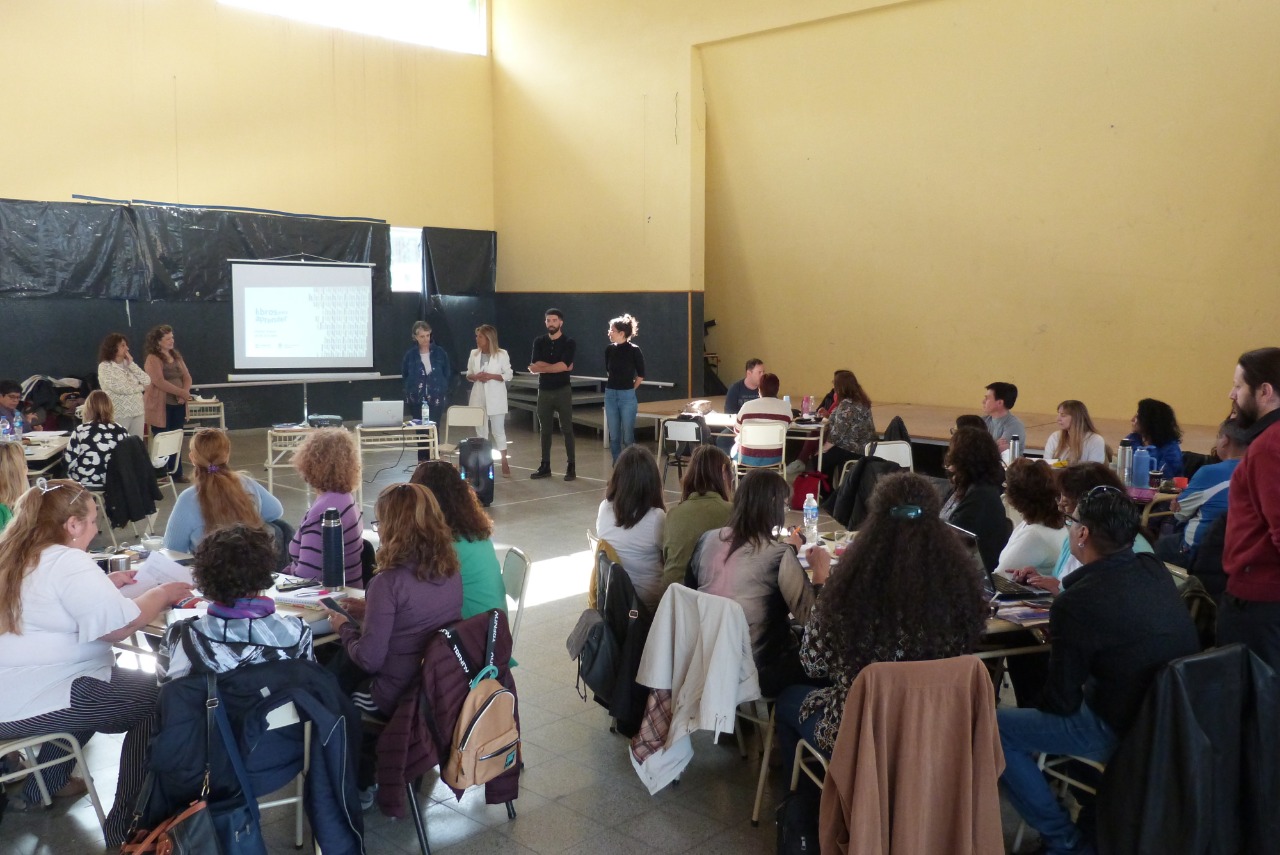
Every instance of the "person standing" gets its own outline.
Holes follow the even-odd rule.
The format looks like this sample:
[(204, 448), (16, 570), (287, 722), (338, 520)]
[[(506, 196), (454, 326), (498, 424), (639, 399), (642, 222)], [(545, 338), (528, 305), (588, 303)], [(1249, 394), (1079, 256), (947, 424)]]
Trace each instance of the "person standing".
[(151, 377), (138, 366), (131, 356), (127, 339), (123, 334), (111, 333), (105, 337), (100, 347), (98, 373), (99, 386), (110, 398), (117, 424), (122, 425), (130, 435), (142, 438), (145, 424), (143, 393), (151, 383)]
[(433, 343), (431, 325), (421, 320), (413, 323), (412, 336), (415, 344), (408, 349), (403, 357), (401, 370), (406, 410), (409, 418), (419, 418), (424, 400), (429, 404), (431, 419), (438, 421), (443, 418), (448, 395), (451, 370), (448, 354), (440, 345)]
[(483, 408), (486, 418), (486, 426), (477, 427), (477, 435), (483, 438), (492, 433), (494, 448), (501, 452), (501, 472), (504, 477), (511, 477), (504, 420), (508, 411), (507, 384), (513, 376), (509, 353), (499, 347), (497, 330), (493, 325), (483, 324), (475, 329), (477, 348), (471, 351), (468, 361), (466, 379), (473, 383), (468, 405)]
[(1280, 348), (1270, 347), (1242, 353), (1235, 370), (1230, 397), (1235, 406), (1239, 428), (1249, 446), (1230, 481), (1223, 561), (1227, 581), (1218, 619), (1218, 641), (1221, 646), (1242, 641), (1274, 668), (1280, 667), (1280, 430), (1274, 427), (1280, 420)]
[(638, 408), (636, 390), (643, 381), (645, 370), (642, 350), (631, 341), (638, 333), (638, 320), (629, 314), (611, 319), (607, 335), (611, 343), (605, 350), (605, 362), (607, 377), (605, 396), (605, 409), (613, 463), (616, 463), (623, 447), (635, 444), (635, 421)]
[(564, 313), (556, 308), (548, 308), (544, 314), (544, 321), (547, 333), (534, 339), (529, 371), (539, 376), (537, 413), (541, 437), (541, 458), (539, 467), (530, 477), (536, 479), (551, 477), (550, 452), (554, 427), (553, 416), (558, 416), (564, 438), (567, 460), (565, 482), (576, 480), (572, 409), (572, 391), (570, 381), (576, 350), (576, 342), (563, 333)]
[[(144, 390), (144, 404), (145, 418), (153, 434), (181, 429), (185, 426), (186, 404), (190, 400), (191, 376), (180, 353), (176, 350), (173, 328), (168, 325), (158, 325), (148, 332), (145, 345), (146, 355), (144, 369), (151, 382)], [(180, 452), (169, 457), (164, 467), (176, 483), (187, 483), (183, 471), (182, 456)]]

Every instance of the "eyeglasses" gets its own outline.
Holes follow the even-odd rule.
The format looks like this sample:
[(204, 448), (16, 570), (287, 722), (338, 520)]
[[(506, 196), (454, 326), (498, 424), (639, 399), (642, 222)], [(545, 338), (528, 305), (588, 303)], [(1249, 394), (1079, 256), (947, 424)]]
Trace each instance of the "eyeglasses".
[(1109, 485), (1097, 485), (1086, 492), (1082, 498), (1087, 499), (1092, 498), (1098, 495), (1108, 492), (1123, 496), (1128, 495), (1125, 491), (1119, 488)]
[(379, 532), (379, 520), (375, 520), (371, 521), (370, 526), (371, 530), (375, 532)]
[(1078, 525), (1083, 525), (1083, 521), (1081, 519), (1068, 515), (1064, 519), (1065, 525), (1069, 528)]

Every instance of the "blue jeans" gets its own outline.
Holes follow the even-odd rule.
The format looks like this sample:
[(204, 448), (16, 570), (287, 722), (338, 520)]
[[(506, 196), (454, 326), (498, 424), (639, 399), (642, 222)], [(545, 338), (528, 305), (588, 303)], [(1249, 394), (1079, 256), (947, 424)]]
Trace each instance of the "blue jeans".
[(815, 690), (814, 686), (801, 684), (788, 687), (778, 694), (775, 703), (777, 733), (785, 774), (784, 781), (789, 787), (794, 763), (796, 747), (801, 738), (820, 750), (814, 732), (822, 712), (817, 712), (802, 720), (800, 718), (800, 708), (809, 694)]
[(605, 388), (605, 408), (613, 462), (616, 462), (624, 446), (635, 444), (635, 424), (638, 407), (635, 389), (620, 390)]
[(1031, 709), (1002, 708), (997, 710), (997, 718), (1006, 767), (1001, 777), (1010, 803), (1027, 822), (1040, 833), (1042, 840), (1051, 851), (1073, 852), (1084, 844), (1083, 836), (1050, 789), (1047, 781), (1037, 765), (1037, 753), (1069, 754), (1105, 763), (1116, 748), (1117, 738), (1111, 728), (1088, 707), (1087, 703), (1082, 703), (1080, 709), (1068, 717)]

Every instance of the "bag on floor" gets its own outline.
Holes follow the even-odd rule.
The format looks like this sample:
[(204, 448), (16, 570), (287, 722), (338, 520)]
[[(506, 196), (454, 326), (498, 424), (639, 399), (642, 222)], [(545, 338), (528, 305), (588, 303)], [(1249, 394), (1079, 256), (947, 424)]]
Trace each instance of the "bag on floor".
[(462, 476), (472, 487), (483, 505), (487, 507), (492, 504), (494, 493), (494, 470), (492, 456), (492, 444), (485, 438), (471, 437), (459, 442), (459, 465)]
[(461, 790), (491, 781), (518, 763), (520, 737), (515, 717), (516, 695), (497, 680), (498, 670), (494, 662), (494, 653), (498, 624), (497, 613), (495, 609), (490, 615), (484, 663), (479, 670), (472, 669), (460, 647), (456, 634), (448, 628), (439, 631), (444, 634), (470, 681), (471, 689), (465, 699), (455, 727), (448, 761), (441, 770), (441, 779), (454, 788)]
[(776, 812), (777, 837), (776, 848), (777, 855), (819, 855), (819, 825), (820, 791), (810, 786), (803, 786), (798, 790), (791, 793), (781, 802)]
[(791, 510), (799, 511), (803, 509), (803, 505), (808, 493), (812, 493), (819, 502), (830, 492), (830, 483), (826, 475), (817, 471), (807, 471), (795, 476), (790, 502)]

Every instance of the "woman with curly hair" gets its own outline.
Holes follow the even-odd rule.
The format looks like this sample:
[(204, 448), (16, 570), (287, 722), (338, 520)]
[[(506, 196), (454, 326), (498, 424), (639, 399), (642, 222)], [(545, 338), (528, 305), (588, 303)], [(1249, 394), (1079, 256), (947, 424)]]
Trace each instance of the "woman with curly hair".
[(505, 587), (492, 539), (493, 522), (484, 510), (474, 490), (468, 482), (462, 479), (457, 468), (447, 461), (427, 461), (418, 465), (409, 482), (424, 486), (432, 493), (453, 536), (453, 545), (459, 561), (463, 592), (462, 615), (463, 619), (494, 609), (507, 610)]
[(343, 560), (346, 585), (359, 588), (363, 587), (362, 571), (363, 529), (361, 510), (353, 495), (361, 479), (361, 459), (352, 433), (340, 428), (324, 428), (308, 435), (298, 447), (292, 464), (304, 480), (318, 495), (302, 520), (288, 546), (291, 562), (284, 572), (303, 578), (323, 579), (323, 543), (321, 527), (325, 510), (332, 508), (339, 511), (343, 535)]
[(651, 611), (655, 611), (663, 593), (662, 576), (663, 571), (662, 545), (666, 514), (660, 473), (654, 455), (643, 446), (631, 445), (622, 451), (607, 482), (604, 500), (599, 505), (596, 526), (597, 536), (613, 547), (639, 598)]
[(830, 680), (830, 686), (792, 685), (777, 697), (778, 733), (785, 762), (791, 765), (797, 742), (802, 737), (829, 756), (833, 749), (848, 689), (863, 668), (875, 662), (943, 659), (971, 652), (984, 628), (987, 608), (979, 570), (961, 539), (940, 519), (938, 496), (928, 481), (912, 473), (898, 473), (879, 481), (871, 498), (868, 519), (847, 552), (841, 557), (806, 625), (800, 654), (805, 671), (811, 678)]
[(1165, 479), (1182, 475), (1181, 430), (1172, 407), (1165, 402), (1145, 397), (1138, 402), (1137, 410), (1131, 421), (1133, 432), (1126, 437), (1134, 447), (1147, 446), (1152, 450), (1152, 469), (1162, 469)]
[(802, 539), (796, 532), (783, 542), (773, 534), (784, 522), (790, 491), (784, 478), (770, 470), (752, 470), (739, 483), (728, 524), (723, 528), (706, 532), (699, 540), (691, 561), (698, 590), (732, 599), (742, 605), (749, 628), (753, 653), (762, 693), (773, 696), (784, 687), (804, 680), (796, 639), (790, 628), (792, 615), (798, 623), (807, 620), (817, 598), (814, 586), (825, 583), (831, 559), (823, 548), (810, 551), (812, 583), (796, 557)]
[(1015, 528), (1001, 554), (995, 571), (1008, 573), (1028, 567), (1040, 574), (1050, 574), (1058, 559), (1062, 547), (1067, 537), (1063, 513), (1057, 505), (1058, 494), (1052, 469), (1043, 461), (1021, 458), (1011, 464), (1006, 473), (1006, 496), (1010, 505), (1022, 516), (1022, 521)]
[(663, 535), (662, 550), (664, 568), (662, 582), (664, 592), (672, 584), (683, 584), (690, 567), (690, 561), (698, 541), (705, 532), (723, 527), (729, 521), (733, 506), (730, 500), (732, 464), (728, 456), (716, 446), (704, 444), (697, 447), (693, 453), (683, 479), (680, 503), (668, 511)]
[[(192, 379), (181, 353), (175, 349), (174, 329), (168, 325), (160, 325), (151, 329), (146, 336), (144, 369), (151, 381), (143, 391), (145, 420), (153, 434), (182, 429), (185, 423), (186, 405), (190, 400)], [(185, 483), (181, 454), (173, 454), (163, 468), (179, 483)]]
[(1070, 464), (1082, 462), (1093, 462), (1106, 463), (1111, 454), (1104, 440), (1097, 432), (1085, 404), (1077, 400), (1065, 400), (1057, 406), (1057, 423), (1059, 430), (1052, 434), (1046, 442), (1043, 456), (1047, 460), (1061, 459)]
[(98, 380), (101, 391), (108, 395), (115, 412), (115, 416), (130, 435), (142, 437), (144, 433), (144, 391), (151, 383), (151, 377), (132, 359), (127, 338), (121, 333), (110, 333), (102, 341), (99, 351)]
[(605, 409), (613, 462), (616, 464), (623, 448), (635, 444), (635, 422), (638, 404), (635, 391), (643, 381), (645, 373), (643, 353), (633, 340), (638, 335), (639, 327), (638, 320), (628, 313), (611, 319), (607, 332), (610, 343), (606, 348), (604, 355), (607, 377), (605, 393)]
[(1004, 469), (996, 442), (988, 432), (974, 428), (959, 428), (953, 434), (943, 462), (953, 488), (941, 508), (941, 519), (969, 532), (977, 538), (979, 551), (987, 571), (994, 569), (1009, 538), (1012, 526), (1006, 514), (1001, 497), (1001, 487), (1004, 481)]
[(194, 485), (180, 493), (169, 518), (164, 535), (164, 547), (178, 552), (192, 552), (207, 532), (238, 523), (261, 526), (279, 519), (284, 512), (281, 503), (258, 482), (245, 473), (233, 471), (229, 466), (230, 442), (227, 433), (220, 429), (206, 428), (197, 432), (192, 440), (189, 455), (194, 468)]
[(834, 379), (834, 390), (839, 402), (830, 414), (826, 440), (823, 446), (822, 472), (833, 484), (845, 462), (861, 457), (864, 453), (866, 445), (877, 438), (871, 409), (872, 403), (866, 391), (860, 384), (852, 371), (836, 372)]
[(463, 594), (458, 559), (453, 546), (453, 536), (431, 492), (420, 484), (393, 484), (382, 491), (375, 506), (380, 525), (381, 544), (377, 554), (378, 571), (369, 584), (364, 601), (349, 599), (343, 604), (361, 624), (356, 626), (340, 613), (328, 611), (333, 630), (338, 633), (348, 659), (371, 679), (366, 690), (352, 695), (358, 706), (368, 712), (390, 717), (405, 690), (418, 678), (423, 651), (430, 636), (439, 629), (460, 620)]
[(211, 533), (196, 547), (192, 569), (195, 585), (210, 602), (207, 614), (178, 621), (168, 626), (159, 649), (156, 670), (159, 682), (163, 683), (195, 673), (226, 673), (254, 664), (293, 659), (312, 659), (312, 630), (301, 617), (278, 614), (274, 600), (262, 593), (272, 587), (277, 550), (273, 534), (265, 528), (238, 523)]

